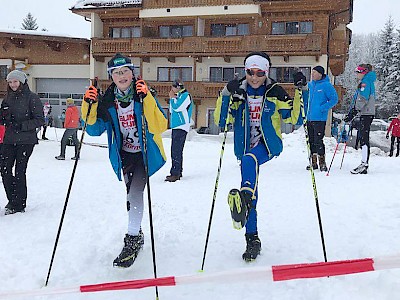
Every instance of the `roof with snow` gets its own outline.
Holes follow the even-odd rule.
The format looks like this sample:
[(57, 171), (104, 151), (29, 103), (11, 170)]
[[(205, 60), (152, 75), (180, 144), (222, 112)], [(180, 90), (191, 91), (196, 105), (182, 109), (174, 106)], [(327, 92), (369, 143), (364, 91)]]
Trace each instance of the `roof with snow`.
[(74, 37), (70, 35), (62, 33), (54, 33), (46, 31), (29, 30), (15, 29), (6, 29), (0, 28), (0, 36), (15, 36), (29, 38), (34, 39), (36, 36), (36, 39), (39, 35), (41, 39), (64, 39), (80, 41), (90, 41), (90, 39), (82, 38), (78, 37)]
[(134, 5), (140, 5), (142, 4), (142, 0), (79, 0), (71, 9), (95, 8), (102, 7), (124, 7)]

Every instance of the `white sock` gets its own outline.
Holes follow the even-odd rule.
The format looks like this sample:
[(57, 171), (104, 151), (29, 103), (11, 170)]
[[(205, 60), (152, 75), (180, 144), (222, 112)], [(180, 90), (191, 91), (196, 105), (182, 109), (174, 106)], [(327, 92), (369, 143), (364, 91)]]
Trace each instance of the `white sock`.
[(367, 145), (363, 145), (361, 148), (362, 156), (362, 163), (367, 164), (366, 161), (367, 163), (368, 153), (368, 147)]

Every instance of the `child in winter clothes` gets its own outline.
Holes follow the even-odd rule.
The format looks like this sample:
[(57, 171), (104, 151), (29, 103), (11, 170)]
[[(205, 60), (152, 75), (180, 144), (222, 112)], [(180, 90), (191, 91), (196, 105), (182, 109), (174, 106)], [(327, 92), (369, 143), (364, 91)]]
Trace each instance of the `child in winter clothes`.
[[(133, 64), (129, 58), (117, 53), (108, 63), (107, 70), (113, 82), (108, 88), (104, 95), (98, 95), (97, 89), (92, 86), (86, 91), (82, 105), (82, 117), (85, 122), (90, 103), (92, 103), (90, 113), (87, 120), (87, 134), (94, 136), (100, 136), (105, 130), (107, 133), (110, 162), (119, 180), (122, 180), (121, 171), (123, 175), (127, 192), (128, 230), (124, 240), (124, 247), (112, 264), (116, 267), (131, 267), (144, 243), (144, 237), (141, 228), (144, 207), (143, 198), (143, 193), (146, 182), (146, 177), (152, 175), (164, 165), (166, 160), (161, 137), (161, 133), (167, 129), (167, 121), (158, 102), (151, 94), (144, 80), (137, 80), (133, 73)], [(146, 146), (144, 144), (142, 128), (143, 114), (147, 124), (146, 133)], [(149, 174), (145, 173), (145, 163)], [(144, 153), (144, 145), (147, 149), (148, 152)], [(143, 100), (142, 104), (140, 96)]]
[(72, 138), (75, 148), (75, 156), (70, 159), (74, 160), (79, 159), (79, 141), (77, 137), (78, 128), (79, 124), (79, 111), (77, 107), (76, 107), (72, 98), (66, 99), (67, 108), (65, 116), (65, 120), (64, 124), (65, 130), (61, 142), (61, 151), (60, 155), (55, 157), (58, 160), (65, 160), (66, 147), (69, 139)]
[(360, 144), (362, 155), (361, 164), (354, 169), (350, 171), (353, 174), (367, 174), (368, 172), (370, 152), (370, 145), (369, 141), (370, 127), (375, 114), (375, 87), (376, 73), (372, 70), (372, 66), (369, 64), (360, 64), (355, 71), (359, 83), (354, 96), (355, 101), (354, 105), (347, 116), (344, 118), (345, 122), (349, 122), (354, 119), (358, 115), (360, 115), (360, 127), (359, 131), (360, 135)]
[(172, 164), (170, 172), (170, 175), (166, 176), (165, 181), (174, 182), (178, 180), (182, 177), (183, 167), (183, 150), (187, 134), (190, 129), (190, 125), (192, 110), (192, 103), (191, 96), (185, 88), (181, 80), (179, 78), (173, 82), (171, 90), (169, 94), (170, 98), (170, 109), (172, 134), (171, 135), (172, 140), (171, 145), (171, 156)]
[(246, 56), (244, 63), (246, 71), (246, 77), (240, 80), (234, 79), (227, 84), (217, 101), (215, 113), (215, 123), (224, 128), (229, 119), (233, 119), (234, 135), (234, 149), (236, 157), (241, 163), (241, 190), (234, 189), (229, 192), (228, 200), (235, 229), (241, 229), (244, 225), (246, 229), (246, 249), (242, 256), (245, 261), (255, 260), (261, 249), (261, 242), (258, 235), (257, 224), (257, 214), (256, 209), (258, 198), (258, 187), (259, 167), (280, 154), (283, 148), (281, 133), (281, 119), (286, 123), (296, 124), (301, 118), (301, 98), (298, 90), (296, 90), (294, 99), (289, 96), (286, 91), (268, 76), (271, 64), (269, 56), (263, 52), (252, 52)]
[(391, 131), (392, 132), (391, 141), (390, 151), (389, 156), (391, 157), (393, 156), (394, 144), (394, 143), (397, 138), (397, 148), (396, 157), (400, 156), (399, 155), (400, 145), (400, 112), (397, 116), (397, 118), (394, 118), (391, 122), (387, 131), (387, 133), (386, 138), (389, 139), (389, 135)]

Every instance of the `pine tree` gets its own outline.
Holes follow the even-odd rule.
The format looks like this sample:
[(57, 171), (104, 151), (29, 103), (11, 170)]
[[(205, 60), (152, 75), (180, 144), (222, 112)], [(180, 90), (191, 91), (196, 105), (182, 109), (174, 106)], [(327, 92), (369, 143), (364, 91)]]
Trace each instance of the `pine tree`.
[(38, 26), (36, 22), (36, 18), (34, 18), (32, 14), (29, 12), (25, 18), (23, 19), (22, 28), (20, 29), (27, 30), (37, 30), (38, 28)]
[(390, 16), (387, 22), (386, 21), (385, 27), (380, 34), (378, 56), (379, 61), (376, 66), (378, 80), (376, 97), (377, 101), (377, 114), (382, 117), (388, 117), (395, 111), (396, 96), (394, 92), (397, 84), (393, 79), (391, 75), (394, 70), (394, 66), (396, 53), (395, 44), (395, 36), (393, 19)]

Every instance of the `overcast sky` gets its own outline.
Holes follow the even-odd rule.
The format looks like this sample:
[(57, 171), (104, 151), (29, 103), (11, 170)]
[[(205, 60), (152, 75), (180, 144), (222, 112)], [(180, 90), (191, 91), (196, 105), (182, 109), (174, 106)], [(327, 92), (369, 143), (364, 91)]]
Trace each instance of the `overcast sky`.
[[(40, 29), (45, 28), (51, 33), (64, 34), (75, 37), (90, 37), (90, 23), (84, 20), (84, 18), (72, 13), (69, 9), (78, 1), (76, 0), (1, 0), (0, 19), (0, 29), (21, 29), (21, 22), (30, 11), (36, 19)], [(376, 33), (382, 29), (390, 14), (399, 30), (400, 28), (400, 0), (354, 0), (354, 10), (353, 21), (349, 26), (353, 31), (354, 34), (365, 33)]]

